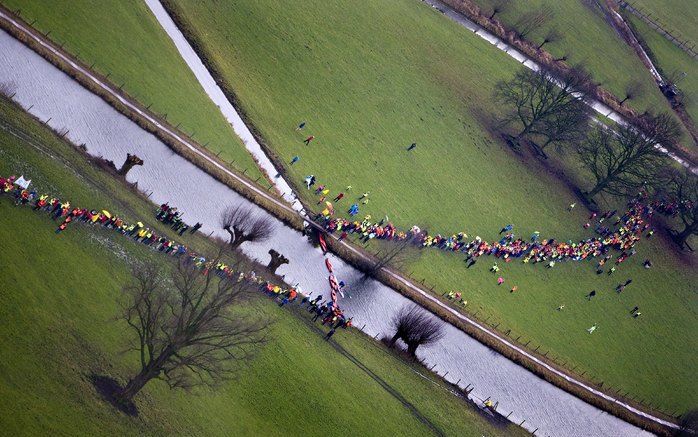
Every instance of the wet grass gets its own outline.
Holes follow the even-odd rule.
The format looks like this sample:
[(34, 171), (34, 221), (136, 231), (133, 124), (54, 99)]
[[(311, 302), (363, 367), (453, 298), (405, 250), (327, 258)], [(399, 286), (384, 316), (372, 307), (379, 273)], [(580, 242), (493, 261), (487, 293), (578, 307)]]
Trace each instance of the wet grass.
[(99, 73), (105, 75), (111, 83), (121, 87), (125, 92), (181, 130), (214, 153), (220, 152), (221, 159), (228, 163), (235, 160), (231, 167), (247, 174), (253, 180), (262, 175), (256, 164), (217, 107), (209, 98), (178, 52), (176, 48), (143, 1), (98, 2), (85, 0), (72, 1), (62, 0), (56, 2), (1, 0), (1, 4), (14, 11), (19, 10), (22, 18), (72, 54)]
[[(577, 199), (572, 189), (534, 160), (517, 156), (490, 134), (498, 109), (489, 99), (495, 82), (512, 75), (517, 63), (422, 3), (405, 0), (393, 2), (322, 2), (309, 0), (280, 6), (270, 1), (241, 1), (234, 4), (207, 2), (169, 2), (206, 58), (281, 163), (300, 155), (300, 162), (286, 168), (290, 180), (301, 188), (305, 175), (314, 174), (332, 190), (330, 198), (350, 184), (354, 188), (338, 206), (341, 215), (360, 193), (370, 191), (370, 204), (361, 206), (361, 216), (368, 213), (378, 220), (387, 214), (401, 228), (416, 224), (435, 232), (464, 232), (492, 240), (503, 225), (514, 222), (516, 234), (527, 236), (538, 229), (542, 236), (576, 240), (591, 235), (581, 227), (589, 213), (579, 206), (570, 214), (566, 207)], [(515, 262), (503, 266), (506, 285), (497, 288), (496, 279), (488, 270), (492, 260), (482, 259), (475, 268), (466, 269), (459, 256), (431, 251), (403, 270), (418, 281), (423, 278), (437, 295), (456, 289), (462, 291), (469, 304), (466, 310), (512, 334), (583, 376), (669, 411), (692, 408), (695, 388), (692, 363), (696, 341), (691, 334), (696, 328), (695, 259), (679, 257), (668, 243), (658, 238), (640, 244), (638, 254), (623, 265), (615, 276), (595, 275), (592, 263), (568, 263), (551, 270)], [(570, 152), (562, 155), (570, 179), (584, 178)], [(616, 284), (633, 277), (633, 284), (622, 296), (613, 292)], [(642, 319), (632, 319), (628, 312), (635, 304), (644, 309)], [(302, 187), (300, 194), (313, 206), (318, 200)], [(583, 297), (594, 288), (601, 298), (589, 303)], [(640, 263), (650, 257), (656, 267), (645, 271)], [(591, 337), (585, 330), (594, 323), (601, 327)], [(307, 147), (301, 142), (310, 133), (317, 138)], [(301, 120), (309, 123), (303, 132), (293, 130)], [(405, 148), (416, 140), (418, 148), (408, 153)], [(512, 285), (518, 285), (518, 293), (508, 293)], [(567, 311), (554, 311), (563, 303)]]
[[(429, 435), (424, 419), (448, 435), (506, 435), (523, 433), (517, 427), (495, 427), (456, 397), (413, 373), (411, 367), (356, 331), (342, 331), (334, 337), (349, 351), (360, 353), (361, 364), (388, 383), (401, 398), (384, 388), (377, 380), (322, 339), (322, 333), (310, 328), (306, 321), (264, 299), (255, 301), (248, 310), (274, 321), (273, 340), (238, 378), (217, 390), (171, 391), (162, 383), (152, 382), (136, 400), (138, 417), (123, 414), (104, 402), (93, 385), (93, 375), (109, 375), (121, 383), (135, 370), (136, 356), (126, 352), (128, 334), (125, 324), (115, 321), (117, 296), (122, 285), (129, 279), (129, 263), (142, 259), (166, 264), (168, 259), (108, 230), (76, 224), (58, 236), (54, 232), (56, 224), (44, 214), (13, 206), (6, 196), (0, 197), (0, 284), (0, 327), (3, 333), (0, 343), (0, 418), (3, 430), (14, 435), (62, 434), (165, 435), (317, 435), (348, 430), (361, 434)], [(54, 192), (71, 200), (73, 204), (107, 208), (131, 220), (139, 219), (166, 232), (152, 217), (154, 206), (107, 174), (87, 163), (83, 156), (6, 101), (0, 98), (0, 122), (28, 139), (21, 139), (0, 128), (0, 174), (21, 173), (31, 177), (39, 191)], [(201, 237), (186, 235), (183, 240), (201, 250), (211, 244)], [(402, 404), (405, 399), (420, 413), (420, 418)]]

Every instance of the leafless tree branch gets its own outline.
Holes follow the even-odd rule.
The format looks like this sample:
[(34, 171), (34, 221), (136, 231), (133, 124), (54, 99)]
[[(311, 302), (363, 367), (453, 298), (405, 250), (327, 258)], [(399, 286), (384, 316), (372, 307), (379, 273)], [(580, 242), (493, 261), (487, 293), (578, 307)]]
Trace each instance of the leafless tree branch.
[(419, 346), (431, 344), (436, 342), (444, 337), (444, 327), (443, 323), (427, 312), (413, 304), (409, 304), (402, 307), (394, 316), (392, 320), (392, 325), (395, 332), (389, 342), (390, 346), (394, 346), (398, 339), (401, 339), (408, 347), (407, 351), (412, 357), (416, 357), (416, 351)]
[(211, 261), (203, 271), (182, 259), (167, 282), (157, 267), (150, 265), (134, 269), (132, 282), (125, 287), (121, 299), (122, 317), (137, 336), (137, 348), (140, 352), (141, 369), (117, 395), (122, 401), (129, 401), (140, 391), (147, 382), (155, 378), (163, 379), (171, 388), (187, 388), (202, 384), (215, 385), (234, 376), (236, 372), (267, 340), (266, 334), (268, 325), (266, 320), (253, 320), (240, 314), (234, 309), (250, 295), (253, 287), (247, 282), (218, 277), (214, 268), (220, 261), (220, 256)]
[(272, 220), (265, 216), (255, 216), (254, 212), (249, 206), (241, 205), (227, 207), (221, 215), (220, 224), (223, 229), (227, 231), (230, 237), (229, 243), (230, 249), (237, 249), (243, 242), (250, 241), (264, 241), (272, 236), (274, 228), (274, 224)]
[(657, 116), (646, 115), (639, 127), (626, 126), (618, 126), (616, 130), (605, 128), (597, 128), (579, 148), (578, 151), (583, 164), (594, 177), (595, 185), (587, 194), (590, 198), (602, 192), (620, 196), (628, 195), (647, 185), (654, 185), (666, 164), (666, 156), (656, 145), (674, 140), (679, 134), (678, 123), (668, 114), (661, 114)]

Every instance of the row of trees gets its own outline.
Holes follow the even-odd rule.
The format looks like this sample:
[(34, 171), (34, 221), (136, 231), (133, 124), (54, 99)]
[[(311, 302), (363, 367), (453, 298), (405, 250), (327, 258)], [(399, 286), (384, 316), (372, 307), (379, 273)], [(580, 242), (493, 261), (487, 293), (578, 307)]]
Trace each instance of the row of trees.
[(673, 233), (676, 242), (683, 248), (690, 236), (698, 233), (698, 203), (697, 176), (686, 169), (679, 169), (670, 162), (660, 145), (674, 143), (680, 135), (679, 123), (668, 113), (655, 114), (645, 113), (636, 126), (622, 125), (611, 128), (600, 123), (593, 127), (590, 107), (587, 102), (593, 88), (590, 75), (582, 69), (576, 68), (561, 76), (554, 76), (546, 70), (535, 71), (524, 69), (518, 71), (512, 79), (497, 84), (494, 95), (495, 99), (511, 110), (503, 121), (505, 126), (517, 126), (516, 135), (504, 135), (509, 143), (516, 148), (529, 144), (540, 156), (546, 157), (545, 151), (553, 144), (559, 149), (570, 148), (575, 150), (583, 166), (590, 174), (592, 187), (584, 193), (589, 201), (603, 193), (615, 196), (632, 196), (642, 189), (678, 202), (680, 219), (684, 228)]

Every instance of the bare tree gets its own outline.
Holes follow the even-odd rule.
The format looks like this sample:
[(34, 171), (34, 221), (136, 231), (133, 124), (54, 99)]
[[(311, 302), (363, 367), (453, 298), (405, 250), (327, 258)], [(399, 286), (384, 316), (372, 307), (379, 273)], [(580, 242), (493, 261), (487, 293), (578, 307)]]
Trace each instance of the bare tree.
[(393, 316), (392, 323), (395, 332), (389, 341), (389, 345), (393, 347), (399, 338), (408, 346), (407, 353), (413, 357), (416, 357), (416, 350), (421, 345), (427, 345), (435, 342), (444, 337), (443, 323), (425, 311), (414, 305), (405, 305)]
[(669, 184), (669, 193), (676, 201), (678, 205), (679, 218), (683, 224), (684, 228), (682, 231), (676, 232), (672, 236), (675, 242), (682, 248), (687, 245), (688, 238), (692, 235), (698, 235), (698, 177), (686, 168), (683, 172), (676, 172)]
[(512, 138), (512, 143), (518, 145), (522, 139), (535, 135), (548, 135), (552, 138), (550, 142), (554, 142), (563, 135), (560, 133), (567, 129), (579, 129), (581, 124), (587, 122), (583, 116), (589, 112), (584, 103), (584, 99), (591, 89), (589, 74), (580, 69), (572, 69), (559, 79), (546, 70), (537, 71), (521, 68), (511, 80), (499, 82), (496, 86), (495, 93), (496, 100), (512, 109), (506, 121), (518, 124), (521, 129), (516, 136)]
[(490, 20), (494, 18), (497, 14), (504, 12), (507, 10), (510, 4), (510, 0), (498, 0), (494, 1), (491, 7), (491, 11), (489, 17)]
[(120, 303), (122, 308), (121, 316), (138, 336), (133, 348), (139, 352), (141, 369), (115, 396), (121, 403), (128, 403), (150, 381), (157, 378), (163, 380), (172, 388), (186, 388), (198, 385), (214, 385), (232, 377), (241, 365), (252, 357), (256, 351), (266, 340), (265, 334), (268, 323), (264, 321), (253, 321), (232, 311), (251, 291), (250, 285), (225, 278), (219, 279), (212, 269), (204, 272), (183, 260), (173, 271), (170, 284), (166, 283), (157, 267), (150, 265), (133, 270), (133, 283), (126, 286)]
[(679, 130), (677, 122), (668, 113), (655, 116), (647, 115), (640, 128), (627, 125), (617, 127), (617, 131), (603, 128), (596, 128), (585, 142), (581, 144), (578, 150), (583, 164), (594, 176), (595, 186), (586, 194), (590, 198), (602, 192), (621, 196), (629, 194), (648, 184), (653, 185), (663, 170), (666, 160), (665, 154), (656, 147), (657, 144), (672, 141), (678, 136)]
[(627, 84), (625, 90), (625, 95), (623, 99), (618, 104), (623, 105), (626, 101), (634, 99), (640, 95), (643, 91), (644, 87), (642, 83), (637, 81), (634, 81)]
[(222, 214), (220, 223), (223, 229), (227, 231), (230, 236), (229, 245), (231, 249), (237, 249), (243, 242), (252, 241), (263, 241), (269, 238), (272, 234), (274, 227), (272, 220), (264, 216), (256, 216), (250, 207), (242, 205), (228, 207)]
[(536, 142), (531, 142), (538, 153), (547, 158), (545, 150), (549, 145), (561, 146), (565, 145), (578, 143), (586, 138), (590, 126), (591, 108), (579, 100), (577, 103), (569, 105), (561, 109), (542, 120), (540, 129), (534, 129), (535, 133), (543, 137), (544, 141), (540, 145)]
[(543, 6), (539, 10), (526, 12), (523, 14), (514, 22), (512, 27), (514, 28), (517, 34), (521, 39), (525, 39), (529, 34), (537, 30), (546, 24), (554, 16), (550, 8)]
[(541, 43), (537, 48), (540, 50), (542, 49), (544, 45), (554, 42), (556, 42), (562, 39), (563, 35), (554, 28), (551, 28), (546, 34), (544, 37), (543, 41)]
[(123, 164), (117, 173), (120, 175), (124, 176), (135, 166), (142, 166), (144, 163), (144, 161), (134, 154), (134, 155), (127, 153), (127, 157)]

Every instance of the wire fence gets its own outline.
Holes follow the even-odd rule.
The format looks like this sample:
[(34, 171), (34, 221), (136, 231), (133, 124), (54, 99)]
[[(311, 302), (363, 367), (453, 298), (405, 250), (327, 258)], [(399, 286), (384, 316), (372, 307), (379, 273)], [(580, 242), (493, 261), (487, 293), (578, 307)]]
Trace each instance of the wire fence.
[(667, 39), (694, 59), (698, 59), (698, 53), (695, 48), (696, 43), (686, 39), (684, 39), (668, 30), (660, 21), (658, 17), (653, 17), (651, 12), (644, 12), (641, 7), (638, 7), (629, 2), (621, 0), (616, 0), (616, 2), (621, 8), (625, 9), (642, 20), (652, 28), (654, 29)]

